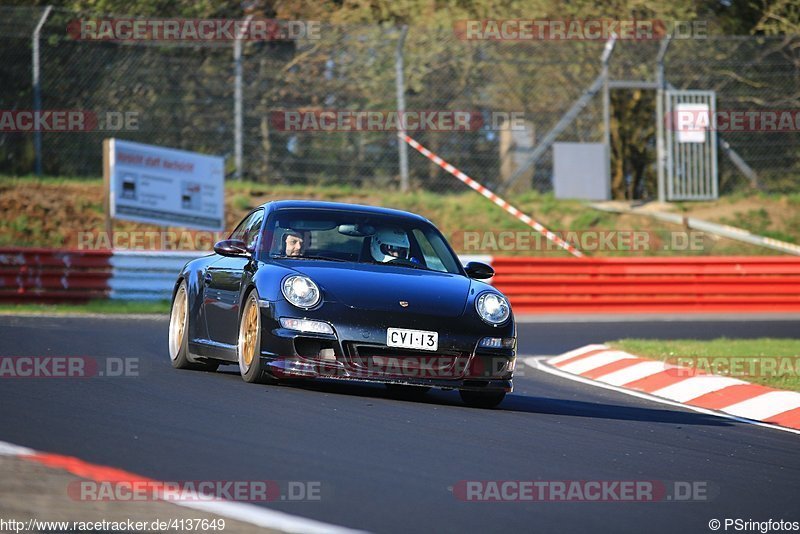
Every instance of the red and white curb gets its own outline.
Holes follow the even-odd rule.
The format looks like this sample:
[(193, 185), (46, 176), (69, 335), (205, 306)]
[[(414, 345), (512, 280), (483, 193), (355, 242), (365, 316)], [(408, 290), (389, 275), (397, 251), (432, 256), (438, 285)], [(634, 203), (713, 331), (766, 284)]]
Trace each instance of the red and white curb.
[(613, 350), (604, 345), (588, 345), (543, 361), (533, 358), (525, 358), (525, 363), (541, 370), (583, 382), (670, 404), (683, 406), (694, 410), (733, 418), (739, 420), (759, 423), (772, 427), (776, 426), (800, 434), (800, 393), (775, 389), (750, 383), (734, 378), (710, 374), (697, 370), (639, 357), (622, 351)]
[[(247, 503), (220, 500), (208, 501), (190, 499), (177, 501), (173, 500), (162, 500), (168, 503), (209, 513), (261, 527), (289, 533), (350, 534), (362, 532), (273, 510)], [(118, 469), (89, 463), (78, 458), (56, 454), (37, 451), (24, 447), (0, 441), (0, 456), (10, 456), (68, 472), (81, 478), (101, 482), (112, 480), (139, 481), (152, 481), (154, 480)], [(65, 486), (65, 496), (68, 491)]]

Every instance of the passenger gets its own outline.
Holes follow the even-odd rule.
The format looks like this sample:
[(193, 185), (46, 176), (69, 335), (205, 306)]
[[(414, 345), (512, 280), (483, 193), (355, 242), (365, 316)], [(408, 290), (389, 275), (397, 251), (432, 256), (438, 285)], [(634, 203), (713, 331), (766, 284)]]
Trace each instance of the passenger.
[(407, 234), (403, 231), (397, 228), (382, 228), (371, 238), (370, 248), (373, 259), (379, 262), (384, 263), (399, 259), (410, 260), (409, 255), (410, 246)]

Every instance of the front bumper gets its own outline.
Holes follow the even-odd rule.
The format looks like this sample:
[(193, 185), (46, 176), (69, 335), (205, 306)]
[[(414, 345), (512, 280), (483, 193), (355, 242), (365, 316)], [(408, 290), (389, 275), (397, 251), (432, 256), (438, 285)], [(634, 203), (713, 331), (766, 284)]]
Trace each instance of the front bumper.
[[(373, 383), (385, 383), (480, 391), (493, 390), (512, 391), (516, 351), (512, 349), (498, 349), (478, 348), (478, 342), (484, 337), (516, 337), (513, 321), (495, 329), (476, 318), (444, 318), (431, 315), (394, 313), (357, 310), (333, 303), (325, 303), (325, 310), (300, 311), (285, 302), (262, 303), (262, 334), (261, 357), (267, 369), (277, 378), (320, 378)], [(439, 346), (436, 352), (386, 347), (386, 331), (389, 327), (436, 331), (439, 335)], [(282, 328), (279, 322), (281, 316), (325, 321), (333, 327), (334, 334), (305, 333)]]

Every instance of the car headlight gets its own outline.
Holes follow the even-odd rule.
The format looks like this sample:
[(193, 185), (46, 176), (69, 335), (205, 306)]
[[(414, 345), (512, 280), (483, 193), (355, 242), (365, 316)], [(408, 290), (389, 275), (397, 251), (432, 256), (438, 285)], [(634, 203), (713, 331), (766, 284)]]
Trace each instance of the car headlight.
[(327, 322), (293, 318), (281, 318), (279, 320), (281, 327), (292, 330), (309, 333), (334, 334), (333, 328)]
[(510, 315), (510, 306), (507, 300), (502, 296), (493, 292), (485, 292), (476, 298), (476, 309), (480, 317), (486, 322), (492, 325), (498, 325), (507, 321)]
[(299, 308), (311, 308), (320, 302), (320, 291), (318, 287), (309, 277), (302, 275), (293, 275), (285, 278), (281, 286), (282, 292), (287, 301)]

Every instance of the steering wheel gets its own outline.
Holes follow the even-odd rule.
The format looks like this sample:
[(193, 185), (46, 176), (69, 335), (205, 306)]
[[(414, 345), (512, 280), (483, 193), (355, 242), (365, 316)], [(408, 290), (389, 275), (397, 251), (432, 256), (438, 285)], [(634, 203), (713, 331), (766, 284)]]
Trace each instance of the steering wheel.
[(410, 259), (404, 258), (395, 258), (391, 260), (387, 263), (393, 264), (397, 263), (399, 264), (415, 266), (422, 266), (421, 263), (416, 262)]

